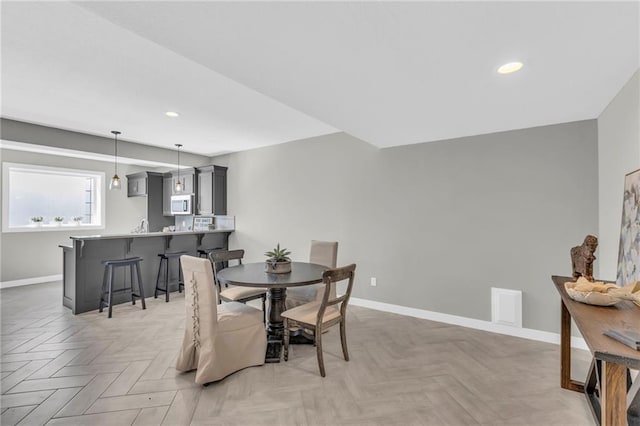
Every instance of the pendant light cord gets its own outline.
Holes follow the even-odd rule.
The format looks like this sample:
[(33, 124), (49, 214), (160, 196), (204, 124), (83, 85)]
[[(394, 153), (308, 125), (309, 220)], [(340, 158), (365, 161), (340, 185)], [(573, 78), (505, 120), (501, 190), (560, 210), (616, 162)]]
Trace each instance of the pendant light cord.
[(118, 136), (121, 132), (114, 130), (110, 131), (114, 136), (114, 174), (110, 181), (109, 188), (111, 190), (119, 190), (121, 187), (120, 179), (117, 174), (118, 160), (118, 152), (117, 148), (118, 144)]
[(117, 177), (117, 164), (118, 166), (117, 159), (117, 150), (118, 136), (121, 132), (113, 130), (111, 133), (114, 134), (115, 139), (114, 152), (114, 160), (115, 174)]
[(117, 132), (115, 135), (115, 153), (114, 157), (115, 173), (117, 176), (117, 164), (118, 166), (117, 159), (117, 141), (118, 143)]
[(180, 149), (182, 146), (182, 144), (175, 144), (176, 148), (177, 146), (178, 156), (178, 181), (176, 185), (176, 187), (179, 187), (181, 191), (182, 189), (182, 185), (180, 181)]

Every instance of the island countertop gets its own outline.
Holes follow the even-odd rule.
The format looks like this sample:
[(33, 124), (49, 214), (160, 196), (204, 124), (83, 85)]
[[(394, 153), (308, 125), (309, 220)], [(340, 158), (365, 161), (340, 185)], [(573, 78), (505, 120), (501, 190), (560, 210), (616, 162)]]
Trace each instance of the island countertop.
[(216, 230), (196, 231), (184, 231), (162, 232), (155, 232), (135, 233), (98, 235), (76, 236), (71, 236), (71, 240), (98, 240), (111, 239), (134, 238), (156, 237), (182, 235), (197, 235), (219, 233), (229, 233), (235, 231), (232, 229), (214, 229)]

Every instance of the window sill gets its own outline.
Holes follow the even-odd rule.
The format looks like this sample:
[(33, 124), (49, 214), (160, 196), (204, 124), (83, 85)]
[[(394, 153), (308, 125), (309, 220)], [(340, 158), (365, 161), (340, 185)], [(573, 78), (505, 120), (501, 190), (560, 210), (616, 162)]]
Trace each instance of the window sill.
[(101, 230), (106, 228), (104, 226), (96, 225), (86, 225), (64, 224), (56, 225), (58, 224), (44, 224), (40, 225), (31, 225), (19, 227), (14, 227), (6, 229), (3, 229), (2, 233), (13, 233), (36, 232), (54, 232), (63, 231), (67, 232), (72, 231), (97, 230)]

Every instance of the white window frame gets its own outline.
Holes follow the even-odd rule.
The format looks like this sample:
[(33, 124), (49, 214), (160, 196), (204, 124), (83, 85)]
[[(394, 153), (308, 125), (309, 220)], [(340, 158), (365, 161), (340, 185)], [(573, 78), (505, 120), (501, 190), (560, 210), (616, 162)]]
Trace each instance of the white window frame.
[[(2, 162), (2, 233), (23, 232), (32, 232), (69, 231), (75, 229), (79, 230), (96, 229), (105, 229), (105, 221), (106, 223), (105, 211), (106, 185), (104, 172), (67, 168), (53, 167), (21, 163), (16, 163)], [(96, 212), (99, 217), (98, 224), (71, 224), (67, 223), (59, 224), (42, 224), (37, 226), (34, 224), (30, 224), (18, 226), (9, 226), (9, 203), (10, 171), (13, 169), (19, 169), (27, 171), (47, 171), (47, 172), (87, 177), (92, 177), (97, 179), (96, 197)]]

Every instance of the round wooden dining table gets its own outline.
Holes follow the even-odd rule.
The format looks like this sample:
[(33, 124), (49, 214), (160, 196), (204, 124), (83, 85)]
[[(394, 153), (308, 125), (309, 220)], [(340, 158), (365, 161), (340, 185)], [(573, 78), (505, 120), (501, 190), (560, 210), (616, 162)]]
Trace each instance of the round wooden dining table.
[(223, 269), (217, 273), (217, 278), (221, 284), (254, 287), (264, 287), (268, 290), (269, 305), (267, 315), (267, 333), (270, 344), (267, 350), (266, 362), (279, 362), (280, 356), (280, 351), (284, 333), (284, 326), (281, 314), (285, 311), (286, 288), (314, 284), (322, 282), (322, 275), (328, 268), (322, 265), (302, 262), (291, 262), (291, 273), (277, 274), (265, 272), (265, 262), (251, 263), (234, 266)]

